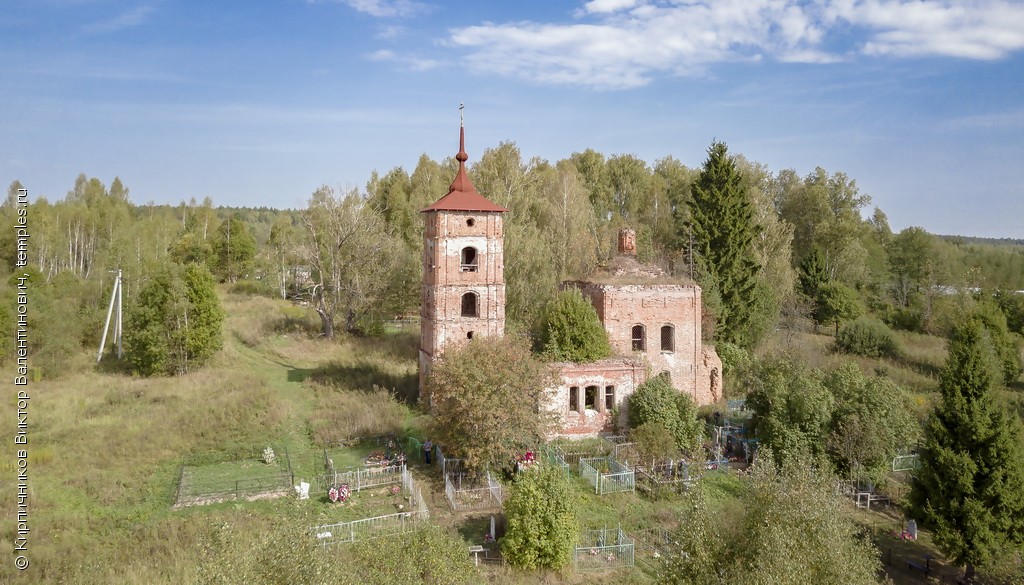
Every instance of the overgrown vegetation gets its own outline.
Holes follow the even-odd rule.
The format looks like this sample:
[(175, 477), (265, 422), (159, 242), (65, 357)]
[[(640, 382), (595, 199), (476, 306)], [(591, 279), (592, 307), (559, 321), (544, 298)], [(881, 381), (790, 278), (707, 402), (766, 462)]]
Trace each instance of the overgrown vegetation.
[(750, 480), (743, 485), (737, 504), (739, 518), (728, 523), (711, 512), (700, 490), (696, 490), (689, 496), (691, 504), (673, 538), (669, 555), (663, 560), (659, 577), (662, 582), (682, 584), (712, 584), (724, 582), (746, 584), (766, 583), (781, 584), (830, 583), (869, 584), (880, 582), (877, 575), (881, 566), (876, 548), (859, 534), (856, 525), (842, 512), (845, 504), (835, 492), (832, 478), (814, 466), (811, 460), (794, 458), (777, 468), (769, 451), (763, 450), (753, 468)]
[[(239, 468), (254, 463), (269, 442), (286, 446), (301, 475), (321, 470), (323, 450), (361, 435), (431, 429), (431, 438), (466, 455), (471, 465), (504, 464), (543, 441), (535, 411), (542, 402), (543, 369), (522, 340), (512, 351), (482, 351), (437, 381), (437, 417), (410, 406), (418, 395), (416, 331), (397, 332), (385, 319), (414, 313), (419, 301), (421, 224), (417, 211), (444, 193), (454, 162), (421, 157), (412, 173), (399, 169), (371, 177), (364, 192), (316, 192), (305, 211), (215, 208), (210, 199), (173, 206), (132, 205), (126, 185), (80, 175), (64, 199), (30, 203), (29, 267), (20, 267), (12, 230), (0, 231), (0, 260), (4, 262), (1, 359), (13, 362), (18, 277), (28, 275), (33, 403), (31, 456), (35, 534), (31, 579), (46, 582), (215, 582), (305, 580), (460, 583), (482, 581), (469, 565), (465, 542), (443, 527), (413, 537), (355, 545), (333, 557), (318, 556), (303, 532), (314, 522), (289, 501), (218, 504), (200, 511), (171, 512), (168, 496), (183, 458), (233, 459)], [(738, 582), (858, 582), (875, 564), (846, 522), (844, 511), (822, 491), (832, 469), (847, 477), (879, 479), (895, 452), (917, 445), (920, 428), (913, 419), (942, 401), (927, 430), (916, 515), (935, 529), (936, 541), (955, 562), (1013, 568), (1021, 534), (1020, 486), (1004, 498), (1002, 487), (1020, 484), (1021, 336), (1024, 326), (1024, 246), (935, 237), (916, 227), (893, 233), (881, 209), (862, 220), (869, 199), (846, 174), (817, 169), (803, 177), (787, 169), (775, 173), (713, 144), (703, 169), (689, 169), (670, 156), (649, 165), (634, 156), (580, 152), (555, 163), (523, 157), (514, 143), (486, 150), (469, 171), (481, 194), (515, 211), (505, 217), (508, 331), (527, 331), (567, 277), (582, 277), (615, 255), (615, 233), (623, 226), (637, 230), (638, 257), (703, 286), (708, 333), (716, 329), (730, 397), (746, 396), (755, 413), (751, 430), (778, 462), (756, 468), (751, 481), (727, 474), (701, 479), (706, 502), (654, 502), (632, 493), (593, 497), (577, 486), (572, 493), (590, 516), (577, 522), (594, 528), (622, 523), (632, 529), (690, 526), (675, 537), (689, 556), (672, 556), (669, 567), (694, 581), (726, 575)], [(695, 455), (693, 406), (646, 388), (637, 393), (633, 437), (649, 458)], [(98, 368), (91, 367), (116, 270), (124, 272), (128, 363), (106, 356)], [(221, 352), (218, 327), (197, 326), (215, 314), (209, 273), (234, 285), (219, 300), (227, 310)], [(947, 369), (940, 338), (967, 322), (987, 349), (954, 342)], [(574, 297), (558, 338), (595, 327)], [(561, 359), (589, 359), (599, 340), (557, 341)], [(573, 576), (496, 572), (496, 582), (572, 580)], [(13, 437), (14, 405), (0, 402), (0, 431)], [(17, 182), (0, 208), (0, 218), (12, 223)], [(0, 503), (14, 510), (17, 495), (10, 483), (0, 485)], [(130, 378), (129, 368), (179, 377)], [(605, 577), (605, 582), (646, 579), (643, 572)], [(0, 581), (18, 579), (10, 564), (0, 567)], [(810, 331), (809, 319), (828, 326), (828, 335)], [(0, 540), (11, 548), (15, 532), (7, 530)], [(267, 296), (311, 302), (310, 308)]]
[(481, 471), (490, 465), (497, 469), (511, 465), (517, 456), (543, 443), (553, 423), (553, 414), (539, 407), (547, 401), (546, 392), (551, 386), (552, 374), (548, 366), (533, 355), (526, 339), (486, 337), (472, 340), (461, 347), (447, 350), (440, 360), (432, 366), (427, 383), (428, 396), (433, 413), (431, 433), (434, 441), (444, 446), (448, 452), (463, 459), (468, 468)]
[(878, 358), (882, 357), (895, 358), (901, 356), (902, 350), (898, 341), (890, 329), (882, 322), (876, 319), (861, 317), (841, 327), (837, 335), (835, 342), (837, 349), (849, 353), (866, 357)]
[(212, 277), (205, 267), (193, 263), (184, 268), (171, 264), (162, 268), (145, 284), (128, 308), (125, 329), (125, 355), (134, 372), (147, 376), (161, 373), (181, 375), (202, 364), (222, 347), (222, 324), (224, 315), (215, 291)]
[(534, 349), (552, 361), (592, 362), (609, 356), (613, 353), (606, 332), (592, 304), (586, 299), (577, 288), (571, 287), (557, 295), (544, 309), (534, 337)]
[(697, 456), (703, 444), (704, 432), (704, 423), (696, 418), (697, 407), (690, 397), (675, 390), (665, 376), (656, 376), (638, 387), (628, 400), (628, 415), (630, 427), (641, 430), (642, 447), (649, 452), (664, 451), (664, 446), (660, 438), (659, 427), (668, 433), (674, 441), (675, 450), (690, 456)]
[(554, 466), (536, 466), (517, 474), (510, 497), (504, 506), (508, 529), (501, 541), (502, 553), (510, 565), (519, 569), (564, 569), (571, 563), (574, 547), (578, 537), (578, 522), (574, 489), (564, 472)]

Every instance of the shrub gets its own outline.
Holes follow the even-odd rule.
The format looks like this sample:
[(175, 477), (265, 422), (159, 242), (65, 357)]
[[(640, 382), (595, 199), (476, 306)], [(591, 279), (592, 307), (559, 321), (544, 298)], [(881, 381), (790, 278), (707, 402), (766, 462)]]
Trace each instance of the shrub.
[(835, 341), (836, 347), (841, 351), (872, 358), (885, 357), (898, 357), (902, 352), (902, 348), (890, 329), (883, 322), (867, 317), (861, 317), (844, 325), (840, 330)]
[(676, 457), (678, 453), (674, 436), (661, 422), (651, 421), (641, 425), (632, 431), (630, 438), (636, 445), (636, 449), (644, 459), (663, 459)]
[(924, 313), (918, 308), (911, 307), (905, 308), (900, 308), (887, 306), (882, 314), (882, 319), (888, 326), (900, 330), (915, 332), (922, 332), (924, 324)]
[(165, 266), (149, 280), (135, 298), (128, 312), (124, 335), (126, 356), (136, 373), (147, 376), (159, 373), (180, 374), (188, 372), (191, 367), (201, 364), (222, 347), (222, 325), (224, 314), (216, 294), (212, 277), (207, 269), (197, 264), (193, 264), (183, 269), (176, 265)]
[(715, 345), (715, 349), (722, 361), (723, 365), (723, 375), (727, 375), (732, 374), (740, 370), (751, 362), (752, 358), (751, 354), (745, 349), (735, 344), (728, 342), (720, 342)]
[(232, 284), (229, 289), (229, 293), (247, 296), (263, 296), (271, 298), (279, 298), (279, 292), (275, 283), (267, 279), (258, 280), (252, 279), (241, 279)]
[(703, 425), (697, 418), (697, 407), (690, 397), (675, 390), (664, 376), (658, 376), (640, 385), (628, 400), (628, 413), (630, 426), (637, 430), (649, 423), (661, 424), (674, 438), (677, 449), (687, 455), (699, 449), (703, 441)]
[(578, 362), (591, 362), (610, 356), (612, 351), (605, 331), (592, 304), (574, 287), (559, 293), (544, 309), (535, 339), (535, 351), (540, 351), (551, 359)]
[(511, 566), (524, 569), (559, 569), (567, 566), (572, 560), (572, 553), (576, 542), (577, 522), (576, 503), (577, 497), (569, 480), (559, 468), (544, 465), (531, 468), (518, 475), (509, 497), (505, 504), (507, 531), (501, 542), (502, 553)]

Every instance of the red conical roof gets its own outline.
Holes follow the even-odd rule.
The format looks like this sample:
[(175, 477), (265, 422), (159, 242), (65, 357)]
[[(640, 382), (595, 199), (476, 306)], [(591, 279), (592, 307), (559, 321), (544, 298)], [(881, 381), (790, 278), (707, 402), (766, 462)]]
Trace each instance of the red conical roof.
[(460, 149), (456, 157), (459, 162), (459, 168), (447, 194), (421, 212), (443, 211), (507, 212), (508, 210), (490, 201), (478, 193), (472, 184), (466, 172), (465, 163), (468, 159), (468, 155), (465, 151), (464, 142), (464, 127), (460, 125)]

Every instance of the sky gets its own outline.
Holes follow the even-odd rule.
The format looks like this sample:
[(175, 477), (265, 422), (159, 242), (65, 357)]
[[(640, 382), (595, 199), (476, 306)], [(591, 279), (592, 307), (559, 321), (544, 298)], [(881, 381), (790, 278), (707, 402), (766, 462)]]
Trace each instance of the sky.
[(458, 151), (459, 103), (465, 103), (466, 140), (471, 162), (503, 141), (514, 141), (525, 156), (557, 161), (590, 147), (606, 155), (634, 154), (651, 164), (669, 154), (690, 167), (700, 167), (713, 140), (775, 172), (790, 167), (805, 176), (817, 167), (848, 174), (873, 203), (887, 214), (894, 230), (920, 225), (932, 233), (1024, 238), (1024, 3), (1020, 0), (624, 0), (492, 2), (408, 0), (217, 0), (212, 2), (157, 0), (0, 0), (0, 182), (22, 181), (33, 197), (63, 198), (80, 172), (108, 183), (118, 175), (136, 203), (172, 203), (208, 196), (218, 205), (301, 208), (319, 185), (363, 189), (372, 172), (400, 166), (411, 172), (423, 152), (438, 161)]

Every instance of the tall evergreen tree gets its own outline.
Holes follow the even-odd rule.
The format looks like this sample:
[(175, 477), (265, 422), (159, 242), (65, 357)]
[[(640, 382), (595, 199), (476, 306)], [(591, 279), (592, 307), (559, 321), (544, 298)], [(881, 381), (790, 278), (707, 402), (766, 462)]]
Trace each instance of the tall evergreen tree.
[(799, 282), (801, 292), (809, 299), (813, 301), (817, 300), (819, 291), (823, 285), (830, 281), (825, 262), (825, 258), (820, 248), (814, 247), (811, 252), (800, 262)]
[(758, 278), (760, 267), (756, 261), (752, 243), (761, 229), (755, 220), (753, 207), (746, 191), (742, 186), (742, 177), (733, 160), (728, 156), (727, 147), (723, 142), (714, 142), (711, 146), (697, 181), (691, 186), (692, 197), (688, 200), (695, 255), (703, 280), (710, 279), (717, 287), (721, 301), (718, 314), (717, 335), (719, 339), (750, 347), (764, 331), (756, 331), (754, 326), (764, 324), (757, 311), (766, 304), (764, 297), (771, 294)]
[(986, 329), (978, 322), (973, 320), (955, 328), (949, 343), (949, 354), (940, 383), (942, 400), (926, 426), (926, 439), (921, 455), (921, 466), (911, 493), (911, 504), (917, 517), (934, 530), (936, 544), (957, 564), (966, 565), (968, 577), (973, 574), (975, 566), (984, 566), (996, 560), (1004, 553), (1024, 546), (1024, 450), (1020, 420), (1002, 406), (994, 394), (999, 382), (999, 368)]

